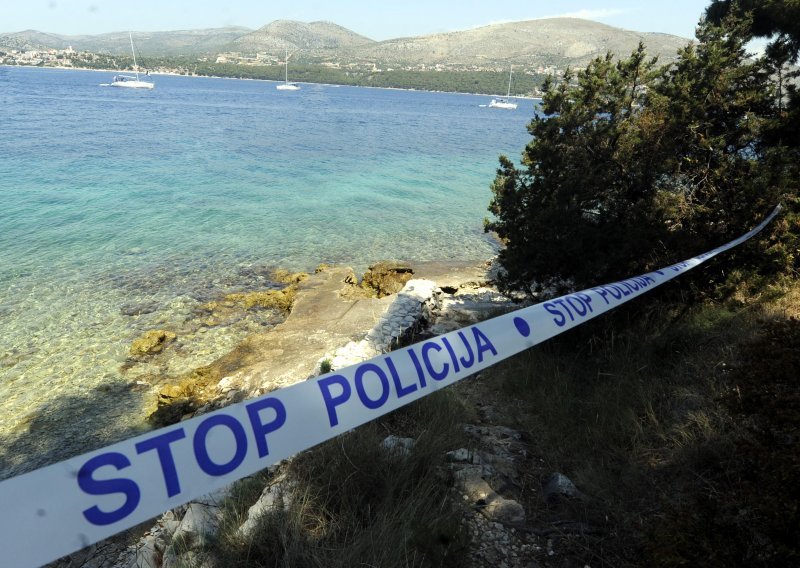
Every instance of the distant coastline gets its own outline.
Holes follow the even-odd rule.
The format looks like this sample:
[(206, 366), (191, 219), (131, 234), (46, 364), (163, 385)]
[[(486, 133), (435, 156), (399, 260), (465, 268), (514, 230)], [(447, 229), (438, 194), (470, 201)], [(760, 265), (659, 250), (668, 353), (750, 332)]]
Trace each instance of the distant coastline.
[[(641, 43), (662, 62), (671, 62), (690, 39), (665, 34), (631, 31), (577, 18), (564, 17), (501, 23), (456, 32), (375, 41), (331, 22), (274, 21), (255, 30), (244, 28), (221, 28), (156, 32), (110, 33), (91, 36), (68, 36), (31, 30), (0, 34), (0, 64), (121, 70), (132, 69), (135, 64), (154, 73), (277, 81), (285, 80), (287, 54), (291, 59), (289, 79), (298, 83), (340, 85), (534, 99), (540, 97), (546, 80), (563, 81), (568, 74), (584, 68), (597, 57), (629, 55)], [(134, 41), (141, 47), (136, 62), (130, 55)], [(509, 86), (509, 69), (513, 67), (513, 81)]]
[[(372, 89), (393, 90), (411, 92), (417, 91), (422, 92), (465, 95), (481, 97), (503, 96), (499, 94), (489, 94), (470, 92), (436, 90), (412, 88), (363, 85), (355, 85), (306, 81), (295, 81), (302, 84), (338, 87), (356, 87)], [(272, 79), (248, 77), (234, 77), (217, 75), (195, 74), (188, 74), (172, 71), (150, 72), (150, 76), (163, 76), (197, 78), (207, 78), (250, 81), (260, 81), (268, 83), (280, 83), (279, 79)], [(88, 71), (102, 73), (121, 73), (129, 70), (111, 69), (103, 69), (84, 67), (62, 66), (21, 65), (0, 64), (0, 68), (5, 67), (12, 68), (55, 69), (65, 71)], [(543, 97), (527, 95), (511, 95), (515, 99), (537, 101), (541, 101)]]

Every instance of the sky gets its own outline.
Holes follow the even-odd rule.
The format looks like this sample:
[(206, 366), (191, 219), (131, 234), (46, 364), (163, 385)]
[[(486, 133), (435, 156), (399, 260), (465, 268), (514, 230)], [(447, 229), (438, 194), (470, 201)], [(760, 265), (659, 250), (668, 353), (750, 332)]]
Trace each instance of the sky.
[(625, 0), (575, 1), (505, 0), (498, 2), (482, 0), (291, 0), (280, 2), (273, 0), (139, 0), (124, 2), (117, 0), (10, 0), (0, 11), (0, 32), (16, 32), (31, 29), (43, 32), (67, 35), (97, 34), (124, 31), (162, 31), (212, 28), (236, 25), (256, 29), (280, 18), (307, 22), (324, 20), (333, 22), (374, 40), (381, 40), (469, 29), (495, 23), (563, 16), (579, 17), (626, 29), (643, 32), (662, 32), (689, 38), (693, 37), (695, 26), (710, 0)]

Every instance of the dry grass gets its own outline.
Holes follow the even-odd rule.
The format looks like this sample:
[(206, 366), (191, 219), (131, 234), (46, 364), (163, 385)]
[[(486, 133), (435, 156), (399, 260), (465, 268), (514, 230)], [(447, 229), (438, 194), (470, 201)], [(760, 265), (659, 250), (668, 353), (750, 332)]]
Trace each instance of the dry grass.
[[(778, 294), (775, 288), (758, 298), (699, 305), (679, 315), (667, 308), (630, 308), (541, 345), (507, 363), (500, 371), (508, 397), (527, 400), (527, 409), (515, 426), (530, 432), (549, 468), (566, 474), (593, 499), (567, 511), (556, 511), (537, 500), (527, 504), (540, 520), (565, 515), (599, 530), (585, 535), (564, 537), (562, 547), (572, 548), (577, 560), (596, 566), (731, 566), (736, 565), (775, 566), (797, 561), (800, 537), (797, 488), (800, 484), (800, 433), (777, 423), (799, 424), (800, 412), (800, 349), (798, 320), (793, 318), (800, 308), (800, 286), (791, 282)], [(756, 407), (757, 420), (742, 415), (748, 401)]]
[[(296, 457), (289, 466), (289, 476), (294, 481), (285, 500), (286, 507), (263, 515), (253, 538), (244, 540), (236, 534), (248, 507), (255, 501), (264, 485), (263, 478), (242, 485), (229, 501), (221, 535), (207, 548), (221, 566), (265, 566), (332, 567), (372, 566), (390, 567), (461, 566), (467, 542), (450, 489), (452, 482), (443, 466), (444, 452), (455, 447), (463, 433), (457, 422), (462, 415), (458, 402), (449, 393), (439, 393), (388, 416), (380, 422), (371, 423)], [(384, 452), (379, 443), (389, 434), (412, 437), (417, 441), (409, 456)]]

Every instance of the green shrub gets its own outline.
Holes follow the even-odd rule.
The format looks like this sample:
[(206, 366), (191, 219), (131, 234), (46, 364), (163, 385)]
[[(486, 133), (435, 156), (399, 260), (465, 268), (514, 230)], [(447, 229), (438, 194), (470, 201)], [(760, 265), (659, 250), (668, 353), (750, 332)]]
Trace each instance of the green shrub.
[[(627, 59), (615, 62), (611, 55), (593, 60), (586, 69), (558, 84), (546, 83), (541, 115), (535, 116), (528, 128), (533, 137), (523, 152), (520, 167), (501, 155), (489, 210), (494, 216), (485, 227), (496, 232), (506, 245), (499, 258), (507, 273), (501, 285), (534, 293), (547, 288), (583, 288), (652, 270), (712, 249), (750, 230), (781, 201), (786, 207), (782, 222), (773, 223), (757, 241), (726, 254), (726, 263), (716, 262), (701, 277), (693, 276), (692, 288), (708, 292), (725, 282), (731, 263), (747, 273), (797, 273), (798, 213), (797, 149), (775, 140), (776, 124), (786, 120), (776, 88), (774, 66), (768, 59), (748, 59), (744, 46), (751, 37), (748, 20), (731, 17), (716, 25), (704, 21), (698, 29), (698, 42), (679, 51), (676, 63), (656, 69), (654, 60), (647, 61), (643, 45)], [(781, 129), (799, 130), (798, 123)]]

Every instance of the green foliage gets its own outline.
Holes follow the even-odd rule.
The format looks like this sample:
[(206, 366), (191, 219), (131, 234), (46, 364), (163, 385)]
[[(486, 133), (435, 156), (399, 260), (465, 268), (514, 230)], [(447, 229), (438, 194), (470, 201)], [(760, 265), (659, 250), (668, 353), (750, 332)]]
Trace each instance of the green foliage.
[(655, 214), (653, 187), (660, 172), (650, 156), (661, 144), (658, 131), (644, 129), (648, 113), (642, 113), (655, 62), (647, 59), (641, 46), (629, 59), (615, 63), (610, 55), (596, 59), (577, 75), (577, 85), (572, 86), (569, 75), (560, 85), (546, 82), (542, 116), (538, 114), (528, 126), (533, 138), (523, 153), (523, 170), (504, 157), (492, 188), (494, 196), (489, 208), (497, 221), (487, 223), (487, 229), (495, 231), (508, 244), (499, 257), (508, 274), (505, 286), (533, 291), (568, 279), (577, 285), (624, 276), (630, 273), (631, 259), (640, 259), (663, 232), (663, 225)]
[(718, 24), (731, 14), (749, 13), (752, 17), (752, 24), (750, 30), (754, 36), (772, 38), (772, 42), (783, 44), (789, 47), (793, 53), (792, 60), (796, 63), (800, 45), (800, 3), (796, 0), (714, 0), (706, 10), (706, 16), (712, 22)]
[(658, 187), (670, 236), (670, 248), (688, 253), (710, 248), (733, 238), (758, 222), (780, 199), (784, 183), (780, 168), (768, 167), (769, 151), (761, 136), (772, 114), (773, 88), (766, 68), (762, 60), (747, 61), (744, 45), (750, 38), (742, 21), (730, 21), (724, 26), (701, 26), (698, 31), (698, 46), (690, 45), (683, 49), (675, 66), (666, 70), (662, 80), (655, 85), (653, 97), (663, 109), (662, 119), (657, 126), (669, 141), (670, 151), (665, 164), (666, 182)]
[[(638, 273), (708, 250), (749, 230), (779, 202), (786, 204), (785, 222), (773, 224), (766, 235), (770, 246), (758, 251), (751, 244), (726, 257), (726, 262), (767, 273), (797, 271), (797, 151), (783, 142), (781, 135), (798, 132), (798, 123), (789, 123), (776, 90), (774, 62), (764, 58), (749, 60), (743, 46), (751, 39), (749, 19), (728, 17), (719, 26), (705, 21), (698, 29), (698, 43), (681, 49), (675, 64), (654, 70), (654, 61), (647, 61), (642, 46), (628, 59), (614, 64), (609, 56), (594, 60), (574, 83), (546, 84), (543, 111), (528, 127), (534, 138), (524, 150), (521, 169), (502, 156), (489, 209), (496, 218), (486, 224), (508, 244), (499, 257), (507, 271), (504, 286), (534, 292), (553, 285), (584, 287)], [(729, 267), (719, 262), (717, 272), (706, 270), (702, 281), (694, 279), (699, 290), (711, 290), (723, 282)]]
[[(460, 92), (482, 94), (505, 94), (507, 87), (508, 74), (485, 71), (414, 71), (394, 70), (367, 74), (360, 78), (358, 84), (362, 86), (391, 87), (435, 91)], [(512, 83), (512, 96), (519, 95), (528, 95), (537, 90), (543, 83), (546, 77), (538, 75), (533, 76), (520, 74)]]
[(672, 187), (662, 187), (661, 196), (670, 233), (669, 247), (675, 251), (674, 259), (710, 248), (733, 238), (755, 225), (779, 202), (785, 205), (784, 217), (770, 227), (766, 236), (767, 245), (759, 247), (752, 243), (725, 255), (716, 273), (706, 271), (711, 285), (724, 282), (723, 272), (730, 272), (734, 266), (747, 272), (796, 272), (798, 193), (796, 151), (783, 143), (777, 131), (798, 130), (798, 123), (790, 124), (781, 109), (782, 100), (778, 93), (774, 64), (769, 58), (750, 59), (744, 48), (752, 37), (750, 19), (730, 16), (717, 25), (706, 23), (698, 27), (698, 44), (681, 50), (677, 63), (654, 88), (666, 111), (661, 129), (670, 140), (672, 149), (665, 165)]
[[(506, 93), (508, 74), (488, 71), (434, 71), (390, 70), (376, 71), (371, 67), (349, 69), (310, 64), (295, 64), (289, 68), (289, 78), (293, 81), (310, 83), (412, 89), (435, 91), (495, 94)], [(157, 68), (177, 69), (184, 74), (283, 81), (285, 68), (281, 65), (265, 65), (226, 63), (218, 63), (185, 57), (148, 58), (147, 63), (150, 69)], [(528, 95), (536, 91), (544, 82), (545, 76), (518, 74), (512, 85), (512, 95)]]
[(710, 22), (721, 23), (735, 15), (746, 14), (747, 32), (755, 37), (768, 38), (764, 60), (775, 87), (774, 100), (776, 115), (764, 134), (766, 141), (772, 146), (781, 148), (786, 155), (785, 164), (792, 171), (791, 175), (797, 180), (800, 166), (800, 93), (797, 88), (800, 71), (796, 66), (800, 52), (800, 2), (794, 0), (714, 0), (705, 12)]

